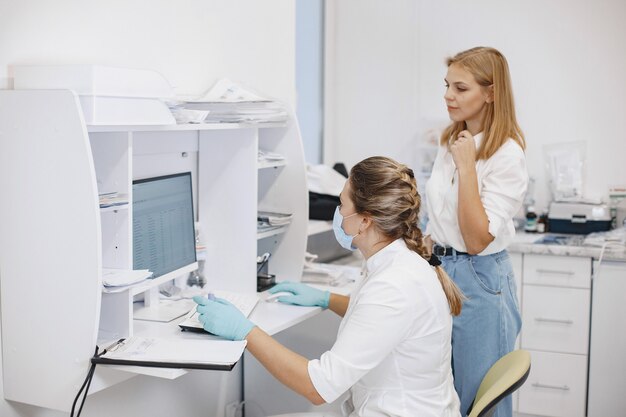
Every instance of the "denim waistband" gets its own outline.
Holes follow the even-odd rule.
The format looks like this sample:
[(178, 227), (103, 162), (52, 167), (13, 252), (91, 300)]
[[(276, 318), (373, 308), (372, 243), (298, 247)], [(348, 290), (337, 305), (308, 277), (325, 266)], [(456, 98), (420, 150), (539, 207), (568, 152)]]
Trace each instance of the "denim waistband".
[(433, 253), (439, 257), (458, 256), (467, 256), (488, 257), (492, 257), (498, 260), (508, 256), (508, 252), (505, 248), (502, 251), (486, 255), (474, 255), (464, 252), (458, 251), (451, 247), (445, 247), (435, 244), (433, 247)]
[(446, 247), (435, 244), (433, 247), (433, 252), (436, 256), (441, 257), (447, 256), (462, 255), (469, 255), (468, 253), (464, 252), (458, 251), (451, 247)]

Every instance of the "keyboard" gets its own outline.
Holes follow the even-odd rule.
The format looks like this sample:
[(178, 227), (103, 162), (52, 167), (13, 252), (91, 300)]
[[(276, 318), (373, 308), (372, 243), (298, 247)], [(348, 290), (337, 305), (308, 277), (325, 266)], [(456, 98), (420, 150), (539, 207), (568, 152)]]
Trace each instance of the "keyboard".
[[(259, 301), (259, 297), (257, 294), (236, 292), (220, 290), (212, 291), (212, 292), (216, 298), (221, 298), (230, 302), (243, 313), (245, 317), (249, 317), (255, 307)], [(199, 315), (194, 307), (187, 314), (184, 320), (178, 326), (183, 330), (199, 332), (205, 332), (201, 323), (198, 318)]]

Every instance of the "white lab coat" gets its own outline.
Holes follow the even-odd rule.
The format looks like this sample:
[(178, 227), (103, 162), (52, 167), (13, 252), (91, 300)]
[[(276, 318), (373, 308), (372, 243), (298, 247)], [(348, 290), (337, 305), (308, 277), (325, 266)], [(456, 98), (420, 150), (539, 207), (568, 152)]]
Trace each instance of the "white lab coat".
[(381, 416), (459, 417), (459, 400), (454, 388), (451, 367), (451, 342), (452, 320), (447, 301), (434, 270), (422, 257), (407, 248), (403, 240), (399, 239), (384, 248), (367, 260), (367, 273), (360, 286), (353, 293), (345, 316), (340, 326), (335, 344), (317, 360), (310, 361), (308, 365), (309, 375), (315, 388), (326, 402), (332, 402), (349, 389), (351, 394), (342, 407), (343, 415), (368, 417)]

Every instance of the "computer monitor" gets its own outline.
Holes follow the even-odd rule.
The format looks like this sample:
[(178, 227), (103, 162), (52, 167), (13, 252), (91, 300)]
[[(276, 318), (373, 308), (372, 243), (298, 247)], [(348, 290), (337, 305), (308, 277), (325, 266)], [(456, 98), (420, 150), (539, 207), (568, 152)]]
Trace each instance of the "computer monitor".
[(133, 269), (148, 269), (153, 272), (153, 279), (196, 262), (193, 201), (191, 172), (183, 173), (143, 179), (133, 180)]

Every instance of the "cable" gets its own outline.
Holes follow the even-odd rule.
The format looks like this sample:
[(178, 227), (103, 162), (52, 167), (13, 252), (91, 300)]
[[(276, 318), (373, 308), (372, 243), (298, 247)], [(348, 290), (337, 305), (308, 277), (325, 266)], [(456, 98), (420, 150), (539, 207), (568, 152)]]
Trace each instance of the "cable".
[[(96, 364), (92, 362), (89, 370), (85, 379), (74, 400), (71, 408), (70, 417), (79, 417), (82, 411), (89, 389), (95, 370)], [(74, 414), (76, 405), (82, 393), (83, 395), (80, 406), (76, 415)], [(96, 357), (106, 353), (106, 348), (102, 353), (98, 354), (99, 348), (97, 345), (94, 353), (94, 357)]]
[(258, 275), (265, 266), (269, 260), (270, 256), (271, 258), (271, 253), (267, 252), (262, 255), (258, 257), (257, 258), (257, 265), (261, 264), (257, 268), (257, 273)]
[(607, 247), (607, 246), (611, 246), (623, 248), (626, 246), (620, 241), (612, 241), (606, 240), (603, 244), (601, 248), (599, 257), (598, 259), (597, 268), (594, 268), (594, 270), (592, 276), (594, 278), (598, 275), (603, 259), (605, 251)]
[[(239, 402), (231, 403), (226, 406), (226, 417), (239, 417), (243, 416), (244, 409), (246, 405), (250, 406), (254, 406), (261, 412), (261, 416), (266, 416), (267, 414), (260, 404), (254, 401), (248, 400), (249, 401), (244, 400)], [(248, 412), (253, 411), (251, 407)]]

